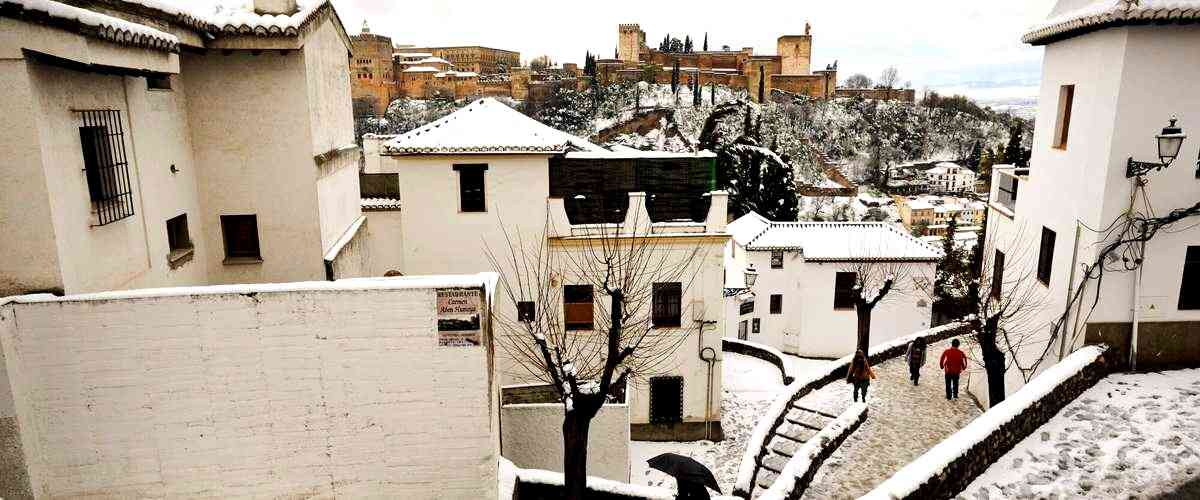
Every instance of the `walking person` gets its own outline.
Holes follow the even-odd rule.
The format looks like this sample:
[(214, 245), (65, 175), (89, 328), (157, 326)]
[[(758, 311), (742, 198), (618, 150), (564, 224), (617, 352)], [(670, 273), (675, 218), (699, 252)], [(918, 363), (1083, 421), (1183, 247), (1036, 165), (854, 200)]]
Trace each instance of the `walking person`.
[(958, 391), (960, 374), (966, 367), (967, 363), (965, 354), (959, 349), (960, 342), (957, 338), (951, 341), (951, 347), (945, 350), (941, 355), (940, 364), (945, 373), (946, 391), (946, 400), (958, 399)]
[(910, 379), (914, 386), (918, 385), (920, 375), (920, 371), (926, 362), (926, 341), (924, 337), (918, 337), (909, 343), (906, 354), (906, 358), (910, 371)]
[(858, 402), (859, 398), (859, 394), (861, 391), (862, 402), (866, 402), (868, 388), (870, 383), (870, 379), (876, 378), (874, 373), (869, 364), (869, 360), (862, 350), (858, 350), (855, 355), (848, 369), (846, 381), (853, 385), (853, 394), (854, 402)]

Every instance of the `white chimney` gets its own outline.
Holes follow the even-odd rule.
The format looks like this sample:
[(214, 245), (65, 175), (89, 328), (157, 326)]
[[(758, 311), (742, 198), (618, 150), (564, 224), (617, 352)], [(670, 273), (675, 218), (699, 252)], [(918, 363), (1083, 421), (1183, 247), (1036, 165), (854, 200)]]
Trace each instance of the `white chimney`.
[(257, 14), (290, 15), (294, 14), (299, 10), (297, 4), (296, 0), (253, 0), (254, 9)]

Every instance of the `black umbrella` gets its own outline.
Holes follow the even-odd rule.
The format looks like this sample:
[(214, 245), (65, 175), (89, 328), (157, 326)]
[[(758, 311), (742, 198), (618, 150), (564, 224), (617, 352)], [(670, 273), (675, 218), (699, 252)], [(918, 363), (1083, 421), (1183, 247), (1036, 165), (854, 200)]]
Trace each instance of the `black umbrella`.
[(703, 464), (689, 457), (671, 453), (665, 453), (647, 460), (648, 465), (667, 474), (676, 478), (677, 482), (683, 483), (687, 482), (701, 484), (721, 493), (721, 490), (712, 472)]

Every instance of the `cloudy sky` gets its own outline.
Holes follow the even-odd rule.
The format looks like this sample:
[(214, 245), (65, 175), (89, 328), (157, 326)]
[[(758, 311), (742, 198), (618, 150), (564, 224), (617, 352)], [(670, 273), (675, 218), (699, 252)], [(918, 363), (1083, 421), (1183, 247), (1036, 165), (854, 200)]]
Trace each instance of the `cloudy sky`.
[(983, 101), (1035, 95), (1040, 73), (1042, 49), (1021, 44), (1019, 38), (1028, 26), (1046, 17), (1053, 0), (929, 0), (785, 1), (743, 0), (668, 2), (657, 0), (555, 1), (439, 0), (333, 0), (350, 33), (357, 33), (366, 18), (373, 32), (393, 37), (394, 43), (424, 45), (482, 45), (520, 51), (524, 60), (545, 53), (557, 62), (582, 62), (586, 50), (611, 58), (615, 47), (618, 23), (640, 23), (652, 48), (668, 33), (681, 39), (685, 34), (699, 40), (708, 32), (710, 48), (751, 46), (762, 54), (774, 54), (777, 35), (802, 33), (806, 22), (812, 23), (814, 69), (838, 60), (840, 79), (860, 71), (874, 78), (889, 64), (898, 67), (902, 81), (911, 81), (914, 87), (962, 93)]

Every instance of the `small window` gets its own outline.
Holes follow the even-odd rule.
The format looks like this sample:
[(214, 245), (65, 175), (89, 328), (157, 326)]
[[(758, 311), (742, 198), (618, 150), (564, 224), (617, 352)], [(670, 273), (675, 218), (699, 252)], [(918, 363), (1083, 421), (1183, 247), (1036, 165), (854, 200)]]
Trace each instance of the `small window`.
[(193, 247), (188, 230), (186, 213), (166, 220), (166, 225), (169, 249), (168, 260), (169, 265), (173, 269), (190, 260), (193, 253)]
[(530, 301), (519, 301), (517, 304), (517, 309), (518, 321), (525, 322), (530, 322), (534, 321), (536, 308), (534, 302)]
[(834, 309), (851, 309), (855, 307), (856, 292), (855, 287), (857, 283), (857, 273), (853, 272), (838, 272), (835, 277)]
[(221, 215), (220, 219), (225, 247), (226, 263), (250, 262), (260, 262), (261, 258), (256, 215)]
[(1049, 285), (1052, 270), (1054, 249), (1056, 236), (1055, 232), (1047, 228), (1043, 227), (1041, 238), (1039, 258), (1037, 272), (1037, 278), (1044, 284)]
[(1005, 261), (1005, 254), (997, 249), (994, 256), (990, 292), (991, 296), (995, 299), (1001, 298)]
[(1060, 89), (1056, 127), (1054, 132), (1053, 143), (1053, 147), (1057, 149), (1066, 149), (1073, 106), (1074, 85), (1062, 85)]
[(760, 319), (758, 318), (753, 318), (752, 321), (752, 333), (756, 334), (760, 333)]
[(782, 294), (771, 294), (770, 299), (769, 310), (770, 314), (782, 314)]
[(147, 86), (148, 90), (172, 90), (171, 74), (154, 74), (152, 75), (146, 76)]
[(487, 169), (487, 165), (457, 165), (453, 167), (459, 174), (460, 212), (486, 212), (486, 203), (484, 174)]
[(681, 325), (681, 283), (653, 283), (652, 310), (652, 322), (654, 327), (677, 327)]
[(565, 325), (566, 330), (591, 330), (593, 326), (593, 289), (591, 285), (565, 285), (563, 294)]
[(649, 378), (650, 401), (649, 406), (649, 419), (651, 424), (666, 423), (677, 423), (682, 421), (683, 405), (683, 378), (679, 376), (659, 376)]
[(747, 331), (747, 320), (743, 320), (739, 322), (738, 329), (738, 338), (741, 340), (748, 340)]
[(1188, 246), (1186, 252), (1182, 275), (1178, 309), (1183, 310), (1200, 310), (1200, 246)]
[(771, 262), (770, 264), (772, 269), (783, 269), (783, 262), (784, 252), (781, 250), (775, 250), (771, 252)]
[(97, 225), (102, 226), (134, 215), (131, 184), (126, 157), (120, 113), (116, 110), (82, 110), (76, 112), (80, 124), (79, 131), (85, 178), (95, 214)]
[(752, 300), (747, 300), (741, 303), (739, 307), (739, 315), (744, 315), (748, 314), (753, 313), (754, 309), (754, 300), (750, 299)]

